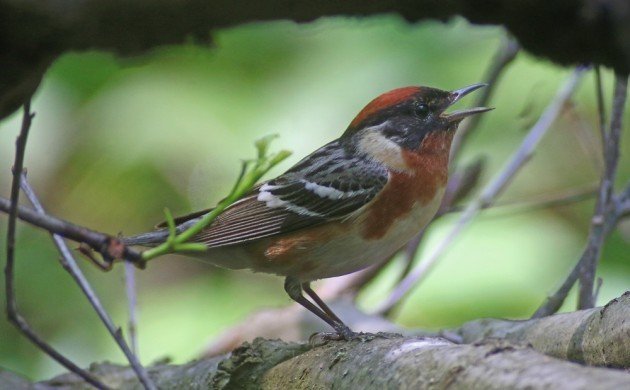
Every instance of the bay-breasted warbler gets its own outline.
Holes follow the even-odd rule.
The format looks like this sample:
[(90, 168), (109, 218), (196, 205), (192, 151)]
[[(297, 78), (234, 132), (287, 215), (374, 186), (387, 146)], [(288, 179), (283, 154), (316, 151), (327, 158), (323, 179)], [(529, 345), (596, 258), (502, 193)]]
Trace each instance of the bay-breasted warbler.
[[(467, 94), (485, 85), (476, 84), (450, 92), (428, 87), (406, 87), (392, 90), (372, 100), (352, 121), (341, 137), (323, 146), (304, 158), (282, 175), (260, 184), (247, 196), (232, 205), (192, 241), (208, 246), (208, 251), (193, 255), (218, 266), (233, 269), (248, 269), (285, 276), (285, 289), (289, 296), (328, 323), (345, 339), (354, 334), (327, 306), (310, 287), (310, 281), (352, 273), (384, 260), (403, 246), (428, 224), (438, 210), (447, 181), (450, 145), (459, 123), (470, 115), (486, 112), (491, 108), (480, 107), (445, 113), (446, 109)], [(164, 242), (168, 233), (163, 230), (124, 239), (125, 244), (151, 246)], [(192, 225), (207, 210), (176, 219), (180, 229)], [(304, 291), (313, 301), (303, 296)]]

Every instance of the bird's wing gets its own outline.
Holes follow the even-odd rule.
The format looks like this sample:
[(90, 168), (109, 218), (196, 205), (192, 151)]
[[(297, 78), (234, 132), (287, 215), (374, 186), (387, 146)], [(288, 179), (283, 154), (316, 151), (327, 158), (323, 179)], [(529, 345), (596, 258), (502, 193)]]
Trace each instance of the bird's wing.
[(301, 161), (284, 174), (260, 186), (249, 195), (229, 208), (216, 219), (214, 223), (194, 238), (194, 241), (213, 247), (232, 245), (274, 235), (286, 233), (320, 224), (326, 221), (344, 219), (369, 202), (381, 191), (388, 179), (388, 172), (381, 164), (367, 159), (351, 156), (335, 141), (323, 147)]

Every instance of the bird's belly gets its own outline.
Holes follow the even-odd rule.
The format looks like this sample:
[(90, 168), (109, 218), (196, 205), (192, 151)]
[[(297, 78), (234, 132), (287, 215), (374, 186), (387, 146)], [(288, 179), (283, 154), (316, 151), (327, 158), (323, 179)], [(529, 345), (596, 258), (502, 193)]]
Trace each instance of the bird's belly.
[(364, 238), (361, 232), (362, 218), (318, 226), (277, 237), (264, 238), (245, 245), (229, 246), (212, 249), (203, 255), (202, 259), (222, 267), (233, 269), (249, 268), (256, 272), (263, 272), (296, 277), (304, 281), (308, 281), (348, 274), (385, 260), (403, 246), (425, 227), (435, 214), (440, 205), (442, 190), (427, 204), (415, 203), (408, 213), (396, 220), (382, 237), (371, 239)]

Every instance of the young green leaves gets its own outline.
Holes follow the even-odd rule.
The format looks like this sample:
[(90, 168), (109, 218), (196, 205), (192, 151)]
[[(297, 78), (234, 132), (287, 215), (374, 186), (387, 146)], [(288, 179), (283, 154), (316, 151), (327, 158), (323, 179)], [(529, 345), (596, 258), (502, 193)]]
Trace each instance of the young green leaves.
[(255, 142), (257, 153), (257, 159), (243, 161), (240, 174), (229, 194), (217, 204), (217, 206), (205, 215), (195, 224), (181, 233), (177, 234), (174, 220), (169, 210), (165, 208), (165, 215), (169, 233), (167, 240), (161, 245), (143, 252), (141, 257), (146, 261), (168, 253), (203, 251), (207, 249), (203, 244), (187, 242), (213, 222), (225, 209), (251, 191), (255, 184), (272, 168), (291, 155), (290, 151), (284, 150), (269, 154), (269, 145), (278, 135), (269, 135)]

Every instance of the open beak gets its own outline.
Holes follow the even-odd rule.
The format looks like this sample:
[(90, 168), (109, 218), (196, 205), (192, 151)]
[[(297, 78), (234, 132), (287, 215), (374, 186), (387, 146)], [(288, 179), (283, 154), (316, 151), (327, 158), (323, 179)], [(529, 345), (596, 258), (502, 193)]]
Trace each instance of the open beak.
[[(456, 122), (460, 121), (469, 116), (489, 111), (495, 108), (481, 107), (474, 107), (466, 109), (459, 110), (444, 114), (444, 117), (451, 122)], [(468, 94), (483, 87), (488, 85), (484, 83), (478, 83), (450, 92), (451, 95), (450, 100), (451, 100), (449, 106), (452, 105)]]

